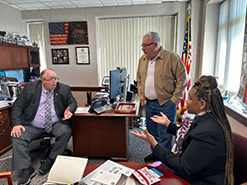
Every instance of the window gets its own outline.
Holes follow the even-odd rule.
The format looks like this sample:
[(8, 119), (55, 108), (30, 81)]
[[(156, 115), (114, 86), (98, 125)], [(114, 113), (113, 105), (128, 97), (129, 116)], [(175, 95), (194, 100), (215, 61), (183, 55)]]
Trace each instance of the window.
[(243, 52), (244, 30), (245, 26), (246, 4), (247, 0), (225, 0), (220, 6), (220, 13), (218, 35), (217, 48), (216, 65), (216, 69), (215, 76), (219, 77), (218, 82), (220, 84), (224, 84), (226, 89), (232, 91), (237, 92), (239, 88), (240, 84), (240, 79), (242, 60)]
[(30, 22), (27, 24), (28, 28), (28, 32), (30, 36), (32, 42), (36, 41), (38, 45), (40, 52), (39, 50), (40, 56), (40, 67), (41, 71), (47, 68), (46, 60), (45, 55), (44, 39), (43, 22)]
[(138, 61), (142, 54), (141, 46), (142, 40), (143, 35), (150, 31), (155, 31), (159, 33), (161, 38), (161, 45), (165, 47), (166, 49), (174, 51), (176, 38), (175, 33), (176, 25), (175, 27), (176, 20), (176, 16), (160, 16), (156, 17), (149, 17), (127, 18), (120, 18), (98, 19), (98, 35), (99, 39), (98, 48), (98, 66), (99, 80), (101, 83), (103, 76), (109, 76), (109, 71), (118, 67), (123, 67), (127, 68), (127, 72), (131, 77), (131, 81), (135, 80), (138, 63)]

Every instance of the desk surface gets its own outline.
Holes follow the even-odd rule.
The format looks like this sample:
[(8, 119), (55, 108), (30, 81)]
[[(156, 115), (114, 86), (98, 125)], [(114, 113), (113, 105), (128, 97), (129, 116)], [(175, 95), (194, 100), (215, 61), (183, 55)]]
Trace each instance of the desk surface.
[[(189, 183), (177, 176), (169, 172), (164, 170), (164, 168), (162, 168), (162, 164), (161, 166), (155, 168), (158, 170), (163, 174), (163, 177), (161, 177), (161, 181), (158, 183), (156, 184), (167, 185), (189, 185)], [(148, 165), (139, 163), (131, 162), (120, 162), (118, 163), (128, 167), (136, 170), (146, 166), (149, 167)], [(88, 175), (91, 172), (101, 165), (102, 164), (95, 164), (97, 165), (93, 165), (88, 167), (87, 166), (84, 172), (84, 176)], [(133, 175), (132, 176), (134, 179)]]

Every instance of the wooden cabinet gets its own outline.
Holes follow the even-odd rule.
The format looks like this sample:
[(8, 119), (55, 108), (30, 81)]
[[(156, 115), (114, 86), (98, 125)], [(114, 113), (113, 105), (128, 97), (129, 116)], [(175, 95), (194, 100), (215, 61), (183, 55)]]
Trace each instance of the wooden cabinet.
[(31, 67), (38, 68), (36, 67), (40, 67), (39, 52), (39, 48), (34, 48), (30, 46), (23, 46), (12, 44), (4, 43), (0, 43), (0, 70), (6, 70), (25, 69)]
[(12, 148), (10, 134), (10, 125), (9, 112), (8, 107), (6, 108), (1, 108), (0, 111), (0, 141), (0, 155), (4, 154), (6, 152)]
[(19, 47), (11, 47), (9, 48), (10, 54), (11, 67), (12, 71), (13, 69), (17, 69), (28, 68), (29, 66), (28, 60), (29, 62), (29, 60), (27, 48)]

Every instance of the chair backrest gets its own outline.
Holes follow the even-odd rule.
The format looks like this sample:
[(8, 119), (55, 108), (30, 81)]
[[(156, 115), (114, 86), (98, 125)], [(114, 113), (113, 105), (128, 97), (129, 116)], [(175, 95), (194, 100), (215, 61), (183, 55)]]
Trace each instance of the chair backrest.
[(244, 137), (236, 133), (232, 133), (234, 146), (234, 172), (235, 184), (239, 185), (240, 184), (246, 182), (247, 182), (247, 138)]
[(7, 178), (8, 185), (12, 185), (11, 175), (11, 171), (8, 171), (4, 172), (0, 172), (0, 178)]

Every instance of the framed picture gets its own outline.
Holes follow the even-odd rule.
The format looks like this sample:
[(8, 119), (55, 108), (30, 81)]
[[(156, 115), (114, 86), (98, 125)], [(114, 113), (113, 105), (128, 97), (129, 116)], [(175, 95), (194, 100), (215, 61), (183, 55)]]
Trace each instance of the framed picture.
[(69, 54), (68, 49), (64, 48), (61, 48), (57, 49), (52, 49), (52, 60), (53, 64), (69, 64)]
[(90, 64), (89, 51), (89, 47), (76, 47), (76, 60), (77, 64)]

